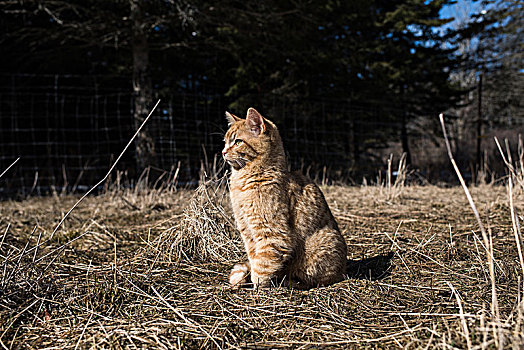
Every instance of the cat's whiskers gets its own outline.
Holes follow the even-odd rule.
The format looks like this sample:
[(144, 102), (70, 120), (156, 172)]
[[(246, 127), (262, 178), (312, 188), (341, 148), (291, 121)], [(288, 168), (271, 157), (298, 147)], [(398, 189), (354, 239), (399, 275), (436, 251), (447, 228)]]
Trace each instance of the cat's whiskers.
[(242, 158), (238, 158), (237, 157), (236, 162), (240, 167), (241, 168), (246, 167), (244, 166), (248, 163)]
[(243, 157), (240, 157), (241, 162), (242, 160), (243, 166), (248, 165), (246, 164), (250, 161), (249, 160)]

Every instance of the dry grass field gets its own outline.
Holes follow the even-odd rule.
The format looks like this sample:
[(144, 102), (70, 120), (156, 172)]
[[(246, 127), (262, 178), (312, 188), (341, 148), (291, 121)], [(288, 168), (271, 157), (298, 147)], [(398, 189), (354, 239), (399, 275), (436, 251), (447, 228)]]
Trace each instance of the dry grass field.
[[(461, 187), (445, 188), (430, 186), (406, 186), (393, 194), (383, 186), (324, 186), (323, 191), (348, 243), (348, 279), (331, 286), (302, 291), (283, 288), (264, 290), (232, 290), (226, 282), (229, 268), (244, 256), (239, 236), (235, 229), (224, 184), (209, 184), (196, 189), (125, 190), (107, 189), (103, 194), (88, 197), (75, 209), (56, 233), (51, 234), (59, 221), (79, 197), (57, 196), (0, 202), (0, 346), (4, 349), (27, 348), (117, 348), (430, 348), (454, 349), (521, 348), (524, 344), (523, 275), (506, 187), (490, 185), (472, 187), (471, 191), (492, 246), (491, 254)], [(524, 194), (516, 188), (513, 194), (514, 206), (518, 213), (524, 212)], [(489, 253), (494, 257), (490, 274)]]

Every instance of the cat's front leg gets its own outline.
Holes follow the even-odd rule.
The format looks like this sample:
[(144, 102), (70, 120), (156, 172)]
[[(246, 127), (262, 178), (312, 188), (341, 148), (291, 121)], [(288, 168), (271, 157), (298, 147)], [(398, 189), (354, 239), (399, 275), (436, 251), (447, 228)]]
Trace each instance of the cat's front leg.
[(251, 282), (253, 283), (253, 287), (254, 289), (261, 288), (270, 288), (272, 285), (271, 281), (273, 276), (269, 275), (270, 274), (260, 273), (254, 272), (252, 268), (250, 278), (251, 276)]
[(272, 286), (274, 282), (284, 277), (285, 266), (291, 255), (287, 250), (280, 249), (276, 248), (274, 244), (267, 244), (260, 247), (256, 251), (250, 262), (251, 264), (251, 280), (255, 288), (268, 288)]

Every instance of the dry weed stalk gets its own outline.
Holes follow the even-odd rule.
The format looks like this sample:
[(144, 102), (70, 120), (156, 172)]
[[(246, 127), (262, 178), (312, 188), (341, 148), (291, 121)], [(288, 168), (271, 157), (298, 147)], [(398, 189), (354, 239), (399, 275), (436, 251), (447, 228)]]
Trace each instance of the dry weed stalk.
[(453, 294), (455, 295), (459, 309), (462, 328), (463, 328), (464, 336), (466, 340), (468, 350), (472, 350), (472, 345), (470, 337), (470, 335), (467, 323), (462, 305), (461, 299), (458, 293), (451, 283), (447, 281), (446, 281)]
[[(493, 238), (490, 229), (487, 234), (484, 226), (472, 198), (453, 157), (446, 131), (444, 119), (442, 114), (439, 115), (440, 120), (449, 157), (452, 164), (468, 200), (472, 210), (476, 218), (483, 237), (483, 246), (486, 252), (487, 263), (489, 270), (489, 275), (491, 283), (492, 297), (491, 305), (492, 319), (491, 323), (495, 344), (499, 349), (503, 349), (507, 343), (512, 343), (514, 347), (518, 345), (519, 337), (514, 336), (520, 334), (522, 300), (519, 290), (517, 309), (517, 321), (512, 323), (510, 319), (503, 322), (501, 318), (498, 301), (494, 260)], [(506, 139), (506, 146), (508, 157), (507, 160), (496, 137), (495, 141), (510, 174), (508, 178), (508, 182), (507, 186), (511, 219), (521, 270), (522, 281), (524, 278), (524, 260), (522, 250), (522, 240), (518, 218), (513, 201), (513, 180), (522, 181), (522, 175), (519, 170), (519, 166), (513, 167), (509, 145)], [(511, 323), (514, 327), (513, 336), (513, 340), (505, 338), (506, 329)], [(522, 144), (522, 140), (519, 135), (519, 151), (520, 165), (523, 165)], [(485, 346), (485, 340), (482, 344), (483, 349)]]
[[(39, 248), (48, 244), (53, 241), (53, 238), (66, 219), (72, 212), (86, 197), (103, 183), (110, 175), (125, 152), (130, 146), (151, 116), (160, 102), (159, 99), (148, 115), (140, 126), (136, 131), (108, 171), (106, 175), (96, 184), (89, 189), (63, 216), (50, 235), (51, 236), (42, 242), (40, 241), (41, 233), (40, 233), (38, 241), (34, 247), (27, 249), (32, 236), (36, 230), (36, 226), (35, 228), (27, 241), (27, 243), (23, 250), (16, 256), (17, 261), (9, 276), (12, 278), (20, 269), (28, 267), (27, 264), (21, 265), (22, 258), (34, 251), (33, 265), (32, 270), (36, 271), (34, 267), (38, 263), (48, 257), (53, 255), (52, 259), (43, 270), (39, 270), (39, 276), (35, 279), (39, 280), (43, 277), (45, 272), (64, 251), (71, 243), (90, 232), (86, 231), (69, 240), (69, 241), (41, 257), (36, 260), (36, 255)], [(5, 267), (11, 260), (6, 258), (4, 262)], [(3, 240), (7, 234), (7, 230), (3, 238)], [(10, 167), (16, 163), (15, 161)]]
[[(399, 160), (398, 166), (396, 171), (393, 170), (393, 154), (390, 155), (387, 161), (387, 168), (384, 181), (380, 172), (379, 173), (376, 184), (378, 188), (378, 195), (386, 202), (391, 203), (395, 200), (401, 197), (406, 186), (406, 182), (408, 175), (408, 169), (406, 161), (406, 153), (403, 153)], [(364, 187), (368, 188), (366, 179), (364, 179), (363, 184)], [(373, 190), (373, 187), (369, 188)]]
[(519, 189), (521, 192), (524, 191), (524, 146), (522, 136), (520, 133), (518, 141), (517, 152), (518, 157), (514, 164), (513, 161), (511, 151), (508, 139), (504, 139), (507, 155), (507, 159), (497, 137), (494, 137), (494, 139), (500, 154), (505, 164), (511, 178), (514, 183), (519, 185)]
[(160, 98), (150, 112), (136, 131), (135, 133), (128, 142), (122, 151), (108, 171), (106, 175), (96, 184), (89, 189), (69, 210), (62, 218), (53, 231), (48, 241), (50, 241), (69, 215), (90, 193), (104, 182), (110, 175), (125, 152), (130, 146), (134, 140), (140, 132), (151, 116), (160, 102)]
[[(522, 281), (524, 282), (524, 259), (522, 249), (522, 237), (520, 228), (519, 217), (515, 208), (513, 199), (514, 189), (514, 182), (520, 184), (520, 189), (524, 190), (524, 149), (521, 136), (519, 133), (518, 150), (518, 155), (519, 157), (516, 164), (513, 164), (509, 141), (505, 138), (505, 143), (507, 155), (507, 160), (497, 137), (494, 138), (499, 151), (507, 168), (509, 174), (508, 177), (507, 187), (509, 203), (511, 214), (512, 227), (514, 234), (519, 256), (519, 260), (522, 272)], [(524, 284), (523, 286), (524, 291)]]
[(12, 167), (20, 160), (20, 157), (19, 157), (14, 161), (0, 174), (0, 178)]
[(404, 189), (407, 177), (407, 173), (406, 152), (401, 155), (396, 173), (396, 177), (392, 184), (392, 179), (393, 175), (392, 168), (393, 155), (391, 154), (388, 160), (388, 169), (386, 183), (386, 200), (390, 201), (399, 197), (400, 197)]

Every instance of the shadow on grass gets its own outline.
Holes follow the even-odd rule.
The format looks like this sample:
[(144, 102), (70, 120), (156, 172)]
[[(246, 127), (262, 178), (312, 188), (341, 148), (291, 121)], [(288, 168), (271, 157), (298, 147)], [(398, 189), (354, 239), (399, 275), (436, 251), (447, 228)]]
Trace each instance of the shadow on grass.
[(394, 255), (393, 251), (387, 254), (379, 255), (377, 256), (360, 260), (352, 260), (348, 259), (347, 264), (346, 273), (349, 279), (356, 279), (379, 280), (384, 278), (390, 275), (391, 265), (391, 261)]
[[(373, 257), (360, 260), (354, 260), (348, 259), (347, 262), (346, 273), (347, 279), (355, 279), (380, 280), (390, 275), (391, 265), (391, 261), (394, 256), (394, 252), (389, 252), (389, 253)], [(289, 282), (284, 278), (276, 278), (272, 280), (272, 287), (279, 287), (290, 288), (300, 290), (308, 290), (319, 286), (304, 285), (299, 281), (294, 280)], [(236, 287), (240, 289), (254, 289), (253, 284), (249, 282), (245, 282)]]

